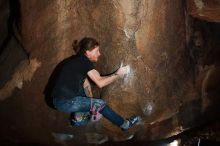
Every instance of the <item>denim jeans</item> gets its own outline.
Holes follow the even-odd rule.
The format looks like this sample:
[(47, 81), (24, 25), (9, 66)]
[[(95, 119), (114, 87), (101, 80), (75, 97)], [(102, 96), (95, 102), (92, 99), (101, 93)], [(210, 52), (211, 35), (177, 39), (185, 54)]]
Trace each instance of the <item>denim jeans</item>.
[[(82, 96), (78, 96), (68, 99), (58, 98), (54, 98), (53, 100), (53, 103), (56, 109), (60, 111), (69, 113), (80, 112), (89, 112), (90, 110), (91, 105), (91, 101), (90, 97)], [(107, 106), (105, 101), (101, 99), (93, 98), (92, 101), (92, 103), (99, 107), (104, 107), (100, 112), (103, 116), (118, 126), (120, 126), (124, 123), (124, 119), (119, 115), (112, 110), (109, 106)]]

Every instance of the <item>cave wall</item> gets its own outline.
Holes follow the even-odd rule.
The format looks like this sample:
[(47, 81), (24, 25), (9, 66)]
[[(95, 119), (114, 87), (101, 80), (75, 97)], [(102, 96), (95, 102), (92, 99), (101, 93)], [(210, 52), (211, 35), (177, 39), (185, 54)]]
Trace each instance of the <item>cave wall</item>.
[[(23, 50), (23, 47), (19, 40), (20, 38), (18, 26), (20, 23), (20, 19), (19, 15), (16, 15), (19, 10), (19, 8), (16, 9), (11, 2), (12, 1), (7, 1), (3, 0), (1, 1), (0, 2), (1, 11), (0, 20), (1, 20), (0, 27), (1, 25), (0, 31), (1, 35), (0, 44), (0, 65), (1, 63), (0, 70), (1, 70), (0, 77), (0, 88), (2, 88), (7, 81), (11, 79), (11, 76), (13, 76), (13, 72), (15, 71), (15, 67), (18, 66), (18, 65), (20, 61), (24, 61), (27, 57), (27, 53)], [(10, 95), (10, 91), (6, 92), (2, 95), (1, 99), (3, 99)], [(8, 61), (11, 64), (7, 64)], [(16, 3), (16, 1), (13, 2)]]
[(188, 13), (194, 17), (198, 18), (211, 22), (220, 22), (220, 4), (219, 0), (186, 0), (186, 4)]
[[(10, 69), (1, 68), (1, 73), (5, 70), (12, 71), (9, 73), (5, 72), (4, 75), (8, 78), (2, 78), (1, 81), (5, 79), (0, 90), (1, 107), (0, 105), (1, 127), (1, 136), (6, 139), (11, 139), (19, 141), (32, 141), (49, 144), (62, 143), (70, 144), (71, 142), (78, 143), (98, 143), (104, 139), (107, 140), (120, 141), (127, 140), (133, 134), (137, 140), (149, 140), (169, 137), (177, 134), (202, 122), (197, 119), (207, 107), (206, 100), (202, 98), (206, 90), (206, 82), (210, 82), (210, 75), (216, 77), (217, 82), (214, 86), (218, 85), (218, 68), (212, 68), (211, 64), (203, 64), (197, 68), (197, 64), (193, 64), (190, 55), (190, 50), (188, 45), (193, 34), (190, 29), (192, 25), (191, 19), (185, 10), (185, 3), (182, 1), (176, 1), (171, 3), (167, 0), (147, 1), (149, 0), (133, 0), (129, 1), (123, 0), (118, 1), (96, 0), (83, 1), (81, 0), (71, 0), (67, 1), (59, 0), (36, 0), (28, 1), (22, 0), (9, 2), (17, 2), (15, 9), (18, 9), (20, 18), (17, 27), (13, 28), (17, 44), (12, 49), (19, 48), (22, 55), (18, 55), (18, 51), (11, 51), (11, 61), (4, 61), (5, 66), (14, 62)], [(120, 129), (104, 119), (97, 123), (93, 123), (81, 128), (74, 127), (74, 128), (68, 126), (68, 115), (63, 113), (58, 112), (49, 107), (45, 99), (44, 91), (53, 70), (60, 61), (75, 53), (72, 47), (72, 41), (81, 39), (86, 36), (94, 37), (99, 41), (102, 55), (97, 65), (97, 69), (103, 74), (112, 72), (118, 68), (122, 62), (131, 66), (131, 72), (123, 79), (118, 81), (99, 91), (99, 95), (116, 111), (125, 117), (136, 114), (141, 116), (143, 120), (141, 124), (130, 130), (128, 134), (121, 132)], [(10, 4), (2, 0), (1, 4), (5, 9), (1, 15), (1, 19), (5, 22), (1, 31), (7, 32), (5, 28), (10, 15), (8, 8)], [(59, 139), (59, 133), (74, 135), (69, 142), (63, 141)], [(20, 59), (15, 60), (15, 56), (20, 56)], [(0, 36), (3, 39), (7, 36)], [(195, 69), (200, 69), (197, 73)], [(209, 95), (206, 99), (210, 99)], [(8, 51), (11, 49), (4, 49)]]

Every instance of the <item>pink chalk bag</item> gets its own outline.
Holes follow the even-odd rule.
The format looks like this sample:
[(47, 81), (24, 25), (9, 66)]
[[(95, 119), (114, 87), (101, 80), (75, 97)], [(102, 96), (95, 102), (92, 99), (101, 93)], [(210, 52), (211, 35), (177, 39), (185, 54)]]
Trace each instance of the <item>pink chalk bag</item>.
[(102, 110), (105, 106), (106, 105), (101, 106), (101, 107), (93, 105), (92, 100), (92, 96), (91, 99), (91, 104), (90, 109), (91, 117), (91, 121), (94, 122), (100, 120), (102, 117), (102, 113), (101, 115), (100, 110)]
[(94, 122), (99, 121), (102, 117), (101, 113), (99, 113), (101, 112), (99, 111), (103, 109), (105, 105), (104, 105), (100, 107), (101, 106), (95, 106), (97, 105), (93, 104), (93, 100), (91, 96), (90, 100), (91, 98), (90, 107), (90, 111), (88, 112), (75, 112), (71, 114), (71, 121), (70, 121), (72, 126), (82, 126), (88, 124), (90, 122)]

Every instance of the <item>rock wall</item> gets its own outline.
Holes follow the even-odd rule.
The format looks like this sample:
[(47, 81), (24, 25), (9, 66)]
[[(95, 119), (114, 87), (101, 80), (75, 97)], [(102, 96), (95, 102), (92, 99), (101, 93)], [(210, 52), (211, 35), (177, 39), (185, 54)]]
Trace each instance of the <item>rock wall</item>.
[(212, 22), (220, 22), (220, 2), (217, 0), (188, 0), (186, 1), (187, 11), (194, 17), (195, 17)]
[[(122, 141), (127, 140), (134, 136), (138, 140), (149, 140), (169, 137), (180, 133), (189, 128), (202, 123), (197, 120), (200, 116), (207, 106), (202, 106), (205, 101), (201, 99), (204, 78), (208, 78), (207, 71), (203, 69), (195, 76), (195, 68), (196, 64), (192, 64), (190, 52), (188, 47), (192, 34), (190, 31), (191, 24), (184, 10), (184, 3), (181, 1), (176, 1), (171, 3), (167, 0), (147, 1), (149, 0), (129, 0), (112, 1), (104, 0), (91, 0), (87, 1), (79, 0), (71, 0), (67, 1), (59, 0), (36, 0), (28, 1), (23, 0), (19, 1), (10, 1), (19, 12), (20, 20), (14, 24), (19, 24), (15, 30), (18, 44), (22, 44), (20, 47), (24, 57), (22, 58), (13, 65), (11, 73), (3, 73), (7, 78), (2, 84), (0, 91), (0, 101), (1, 131), (0, 135), (7, 140), (13, 139), (15, 141), (27, 141), (55, 145), (58, 143), (65, 145), (87, 143), (93, 143), (98, 144), (108, 140), (117, 141)], [(72, 46), (73, 41), (81, 39), (86, 36), (94, 37), (99, 41), (102, 55), (96, 67), (102, 74), (106, 74), (115, 71), (122, 63), (130, 65), (131, 69), (129, 74), (123, 79), (118, 81), (99, 91), (99, 95), (117, 112), (123, 116), (128, 117), (132, 115), (140, 115), (143, 119), (141, 124), (132, 129), (127, 133), (123, 133), (120, 129), (105, 119), (97, 123), (92, 123), (84, 127), (69, 127), (68, 122), (69, 115), (58, 112), (49, 107), (43, 94), (48, 81), (56, 65), (65, 58), (74, 54)], [(5, 23), (9, 15), (7, 7), (1, 16)], [(11, 61), (4, 61), (5, 66), (12, 63), (17, 52), (10, 51), (14, 55), (10, 57)], [(216, 70), (208, 74), (214, 75), (218, 79)], [(1, 1), (1, 5), (10, 5), (5, 1)], [(8, 69), (0, 68), (1, 72)]]

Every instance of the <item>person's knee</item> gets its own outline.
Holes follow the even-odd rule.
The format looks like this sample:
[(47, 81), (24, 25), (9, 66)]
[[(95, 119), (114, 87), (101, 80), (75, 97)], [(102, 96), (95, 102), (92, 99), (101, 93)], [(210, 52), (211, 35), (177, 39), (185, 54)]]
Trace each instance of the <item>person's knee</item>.
[(94, 102), (94, 104), (100, 107), (104, 107), (106, 105), (106, 101), (105, 101), (102, 99), (96, 99)]

